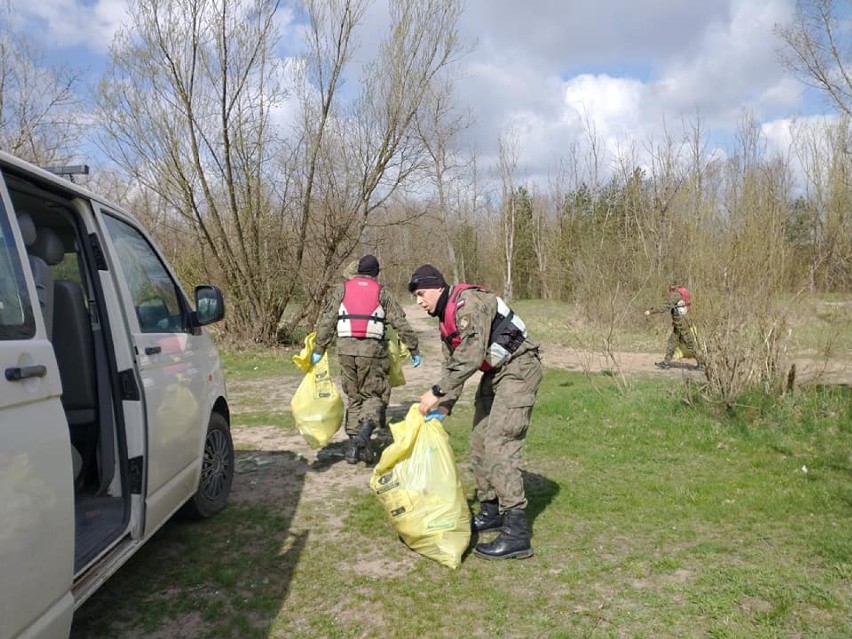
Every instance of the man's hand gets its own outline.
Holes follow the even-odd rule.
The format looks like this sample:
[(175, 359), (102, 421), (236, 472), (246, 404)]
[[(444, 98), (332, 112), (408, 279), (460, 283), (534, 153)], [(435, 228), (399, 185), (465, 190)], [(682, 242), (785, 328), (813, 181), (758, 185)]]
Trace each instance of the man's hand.
[(421, 396), (419, 404), (419, 409), (422, 415), (426, 415), (437, 405), (441, 398), (435, 396), (431, 390), (428, 390)]
[(418, 368), (421, 364), (422, 360), (421, 355), (417, 354), (411, 356), (412, 366), (414, 368)]

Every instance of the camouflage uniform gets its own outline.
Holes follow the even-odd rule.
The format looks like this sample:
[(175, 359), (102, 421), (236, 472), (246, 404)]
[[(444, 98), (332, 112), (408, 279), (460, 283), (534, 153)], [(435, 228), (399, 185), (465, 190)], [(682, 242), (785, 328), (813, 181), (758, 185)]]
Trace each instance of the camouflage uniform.
[(342, 273), (344, 280), (347, 280), (356, 277), (358, 274), (358, 264), (359, 260), (355, 259), (355, 260), (350, 261), (344, 269)]
[(695, 339), (691, 321), (688, 316), (688, 311), (682, 315), (678, 312), (678, 308), (684, 308), (685, 300), (679, 291), (672, 289), (670, 295), (669, 300), (663, 305), (649, 309), (652, 314), (669, 312), (672, 319), (672, 331), (668, 338), (666, 352), (663, 363), (668, 364), (672, 359), (678, 345), (683, 345), (685, 349), (694, 354), (699, 366), (704, 366), (703, 356)]
[[(538, 344), (527, 338), (506, 364), (483, 373), (476, 393), (474, 421), (471, 436), (471, 461), (480, 502), (498, 499), (500, 510), (523, 509), (527, 505), (522, 476), (523, 449), (538, 388), (542, 380), (543, 372)], [(493, 320), (497, 312), (497, 299), (494, 293), (470, 289), (460, 295), (465, 304), (456, 310), (456, 325), (461, 337), (461, 344), (452, 352), (444, 343), (444, 364), (440, 387), (446, 394), (437, 406), (450, 411), (460, 396), (465, 381), (479, 370), (485, 358)]]
[[(344, 297), (344, 284), (339, 284), (334, 290), (322, 312), (318, 325), (315, 351), (322, 354), (333, 340), (337, 339), (337, 355), (341, 370), (341, 381), (347, 400), (345, 431), (350, 436), (358, 433), (360, 423), (370, 421), (380, 427), (384, 425), (386, 408), (390, 395), (388, 376), (390, 364), (387, 339), (378, 340), (369, 338), (337, 337), (338, 312)], [(408, 322), (404, 312), (387, 289), (382, 287), (379, 294), (379, 301), (384, 310), (387, 321), (397, 332), (400, 338), (413, 355), (419, 354), (417, 334)], [(365, 274), (358, 277), (370, 277)]]

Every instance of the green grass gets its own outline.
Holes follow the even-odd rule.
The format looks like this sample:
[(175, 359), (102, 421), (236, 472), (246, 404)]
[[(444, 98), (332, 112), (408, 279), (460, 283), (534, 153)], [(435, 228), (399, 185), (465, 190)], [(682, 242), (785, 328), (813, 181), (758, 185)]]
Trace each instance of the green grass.
[(281, 347), (268, 349), (221, 350), (220, 355), (227, 380), (250, 380), (265, 379), (277, 376), (291, 376), (296, 377), (304, 374), (293, 364), (291, 359), (293, 355), (297, 354), (299, 349)]
[[(202, 524), (170, 523), (83, 607), (77, 626), (80, 637), (162, 636), (291, 638), (528, 637), (766, 638), (797, 637), (841, 639), (852, 636), (852, 388), (818, 387), (772, 402), (758, 396), (732, 411), (685, 403), (679, 381), (638, 378), (627, 396), (608, 384), (593, 385), (580, 373), (547, 371), (526, 446), (526, 480), (535, 556), (525, 561), (487, 562), (468, 554), (457, 572), (410, 552), (396, 537), (377, 499), (364, 486), (342, 488), (332, 501), (311, 501), (297, 491), (251, 508), (230, 506), (222, 515)], [(463, 406), (446, 422), (466, 493), (474, 496), (468, 461), (469, 406)], [(186, 618), (195, 619), (194, 634), (179, 634)], [(236, 415), (238, 425), (251, 421), (244, 415)], [(301, 527), (292, 525), (297, 508)]]
[(843, 355), (844, 350), (847, 357), (852, 349), (852, 302), (848, 295), (832, 294), (810, 295), (797, 303), (798, 315), (795, 330), (795, 342), (798, 349), (822, 352), (830, 345), (836, 354)]
[(593, 351), (601, 350), (605, 340), (610, 340), (615, 350), (635, 351), (646, 352), (659, 350), (661, 338), (670, 330), (670, 322), (666, 322), (662, 316), (655, 316), (650, 319), (644, 317), (639, 309), (636, 313), (636, 319), (629, 329), (620, 329), (611, 334), (607, 327), (595, 327), (576, 308), (557, 301), (531, 300), (520, 300), (512, 303), (513, 308), (530, 328), (535, 339), (552, 344)]
[(283, 407), (280, 411), (250, 410), (239, 411), (234, 418), (239, 420), (240, 426), (261, 426), (273, 424), (287, 428), (291, 428), (295, 430), (295, 424), (291, 412)]
[[(610, 335), (609, 328), (596, 326), (575, 307), (558, 301), (533, 300), (514, 301), (512, 305), (530, 328), (535, 338), (547, 343), (592, 351), (603, 350), (604, 341), (609, 340), (615, 350), (638, 352), (657, 352), (664, 343), (671, 324), (665, 315), (655, 315), (645, 319), (640, 309), (635, 309), (635, 320), (627, 325), (617, 328)], [(791, 346), (795, 352), (824, 354), (829, 347), (834, 357), (848, 358), (852, 349), (852, 300), (849, 295), (833, 294), (799, 296), (790, 300), (790, 328), (792, 332)], [(700, 326), (700, 310), (697, 318)]]

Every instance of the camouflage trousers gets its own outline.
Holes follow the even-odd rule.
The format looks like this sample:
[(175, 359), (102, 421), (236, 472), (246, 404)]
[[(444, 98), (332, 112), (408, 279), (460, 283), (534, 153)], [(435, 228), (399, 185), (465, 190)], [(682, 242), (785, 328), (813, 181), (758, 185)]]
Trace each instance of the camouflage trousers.
[(703, 355), (696, 341), (691, 322), (685, 317), (673, 317), (672, 326), (672, 333), (669, 335), (665, 357), (665, 361), (669, 361), (673, 358), (676, 348), (680, 345), (683, 352), (692, 354), (699, 364), (703, 364)]
[(356, 435), (361, 422), (371, 420), (377, 428), (384, 426), (386, 408), (390, 395), (388, 376), (390, 363), (388, 357), (375, 357), (339, 354), (338, 358), (341, 369), (341, 381), (343, 390), (347, 397), (347, 406), (344, 427), (347, 435)]
[(476, 393), (474, 422), (470, 440), (471, 462), (480, 502), (497, 498), (501, 512), (513, 508), (525, 508), (527, 504), (522, 477), (523, 450), (537, 391), (543, 377), (543, 369), (538, 350), (529, 350), (495, 371), (489, 371), (483, 374)]

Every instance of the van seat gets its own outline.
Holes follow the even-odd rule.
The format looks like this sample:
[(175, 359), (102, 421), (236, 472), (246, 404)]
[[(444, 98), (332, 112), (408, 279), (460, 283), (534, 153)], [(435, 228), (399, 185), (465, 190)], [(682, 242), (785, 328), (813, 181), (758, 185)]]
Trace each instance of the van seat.
[(51, 228), (43, 227), (37, 229), (36, 238), (32, 245), (28, 247), (33, 274), (37, 289), (48, 338), (52, 337), (54, 313), (54, 276), (50, 267), (59, 264), (64, 256), (64, 249), (61, 239)]
[(97, 422), (97, 401), (96, 370), (91, 326), (81, 287), (75, 280), (63, 279), (54, 282), (54, 327), (53, 342), (58, 364), (63, 389), (62, 402), (70, 426)]
[(85, 481), (85, 474), (91, 475), (97, 446), (98, 429), (96, 373), (91, 326), (81, 287), (75, 280), (61, 279), (53, 283), (53, 309), (54, 315), (52, 340), (59, 370), (63, 391), (61, 399), (69, 426), (75, 482)]

